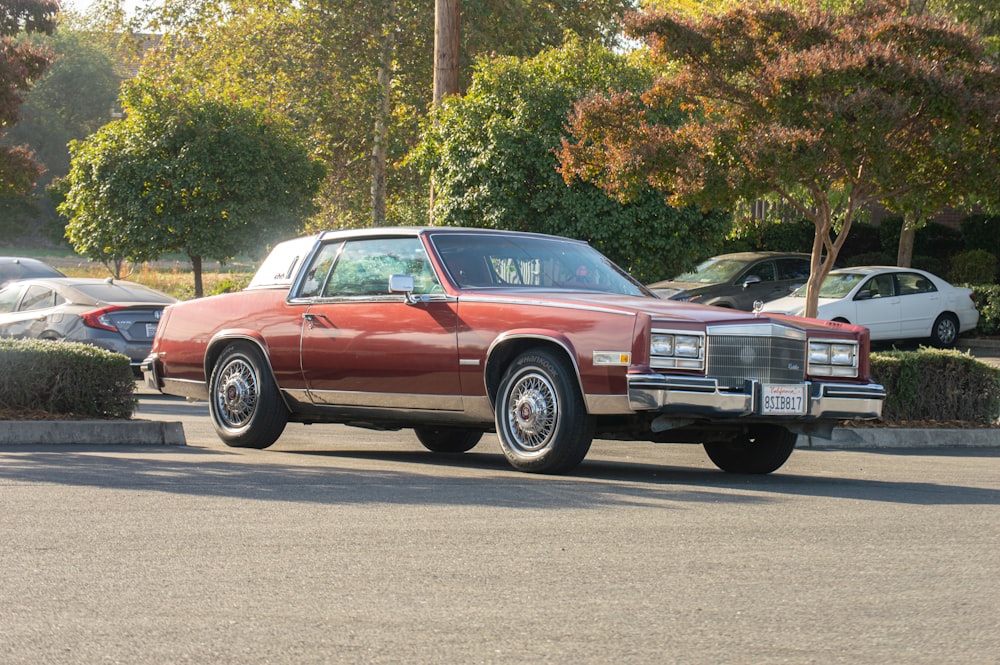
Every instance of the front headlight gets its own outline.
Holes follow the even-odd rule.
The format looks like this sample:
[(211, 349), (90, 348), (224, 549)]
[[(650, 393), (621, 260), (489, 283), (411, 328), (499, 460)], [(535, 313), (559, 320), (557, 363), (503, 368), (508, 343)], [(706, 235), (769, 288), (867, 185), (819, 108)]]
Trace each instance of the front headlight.
[(839, 340), (811, 340), (809, 344), (808, 367), (808, 374), (816, 376), (857, 377), (858, 373), (858, 343)]
[(704, 334), (660, 331), (654, 331), (651, 337), (650, 352), (650, 365), (655, 368), (675, 368), (700, 370), (704, 368)]

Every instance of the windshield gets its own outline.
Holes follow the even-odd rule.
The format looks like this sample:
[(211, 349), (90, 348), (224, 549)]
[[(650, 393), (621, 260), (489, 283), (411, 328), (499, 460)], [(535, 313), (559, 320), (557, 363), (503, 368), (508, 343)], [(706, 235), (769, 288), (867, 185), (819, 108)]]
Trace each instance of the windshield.
[(707, 284), (712, 284), (731, 281), (742, 270), (748, 265), (749, 261), (745, 259), (715, 257), (707, 260), (698, 265), (693, 271), (677, 276), (674, 281)]
[[(820, 298), (842, 298), (848, 295), (853, 288), (861, 281), (866, 278), (866, 274), (854, 273), (832, 273), (825, 278), (820, 288), (819, 295)], [(807, 285), (804, 285), (791, 294), (794, 297), (806, 297)]]
[(648, 291), (605, 257), (587, 244), (555, 238), (525, 235), (438, 233), (430, 237), (450, 276), (461, 288), (492, 287), (510, 287), (540, 289), (583, 290), (638, 296), (650, 296)]

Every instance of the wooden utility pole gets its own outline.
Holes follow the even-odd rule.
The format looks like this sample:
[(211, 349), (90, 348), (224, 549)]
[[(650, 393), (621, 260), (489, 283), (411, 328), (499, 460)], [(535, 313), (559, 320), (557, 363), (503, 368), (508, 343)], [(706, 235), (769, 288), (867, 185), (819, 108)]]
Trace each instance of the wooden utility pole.
[[(461, 0), (435, 0), (434, 74), (433, 81), (433, 105), (438, 106), (446, 96), (460, 93), (459, 73), (460, 57), (460, 32)], [(432, 173), (430, 185), (429, 204), (429, 219), (433, 225), (434, 191), (434, 178)]]
[(461, 0), (435, 0), (435, 24), (433, 98), (434, 105), (438, 105), (446, 96), (459, 93), (460, 31)]

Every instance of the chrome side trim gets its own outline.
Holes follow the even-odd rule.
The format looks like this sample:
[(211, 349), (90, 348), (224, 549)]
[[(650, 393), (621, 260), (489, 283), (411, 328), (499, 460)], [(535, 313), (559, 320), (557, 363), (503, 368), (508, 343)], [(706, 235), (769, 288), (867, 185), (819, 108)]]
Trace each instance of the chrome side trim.
[(315, 390), (309, 389), (308, 393), (316, 405), (383, 408), (433, 411), (463, 411), (463, 398), (459, 395), (431, 395), (407, 393), (377, 393), (367, 392)]
[(592, 415), (612, 415), (630, 413), (631, 409), (627, 395), (586, 395), (585, 400), (588, 413)]
[(494, 413), (492, 405), (488, 397), (482, 396), (480, 397), (463, 397), (463, 405), (466, 416), (472, 419), (491, 423), (494, 419)]
[(550, 308), (586, 311), (609, 314), (616, 314), (634, 318), (637, 314), (633, 311), (627, 311), (599, 306), (560, 301), (558, 302), (520, 297), (518, 298), (499, 295), (489, 297), (464, 295), (459, 298), (459, 302), (472, 303), (499, 303), (516, 305), (535, 306)]
[(207, 382), (184, 379), (168, 378), (161, 378), (163, 386), (162, 393), (181, 396), (193, 399), (208, 401), (209, 397)]

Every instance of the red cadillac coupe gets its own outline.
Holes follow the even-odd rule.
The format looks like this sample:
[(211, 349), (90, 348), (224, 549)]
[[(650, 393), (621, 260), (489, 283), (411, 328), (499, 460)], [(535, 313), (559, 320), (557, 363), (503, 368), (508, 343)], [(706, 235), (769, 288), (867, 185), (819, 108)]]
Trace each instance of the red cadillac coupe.
[(554, 236), (460, 228), (380, 228), (330, 232), (283, 242), (270, 253), (245, 291), (174, 304), (165, 309), (143, 369), (147, 384), (165, 393), (207, 400), (219, 438), (232, 447), (267, 448), (279, 438), (288, 422), (345, 424), (383, 429), (411, 428), (429, 451), (453, 453), (471, 450), (486, 432), (495, 431), (509, 464), (524, 472), (565, 473), (583, 461), (594, 437), (701, 444), (717, 467), (733, 473), (771, 473), (787, 461), (800, 432), (829, 437), (837, 420), (879, 417), (885, 392), (869, 379), (868, 330), (859, 326), (776, 315), (765, 315), (659, 299), (586, 243)]

